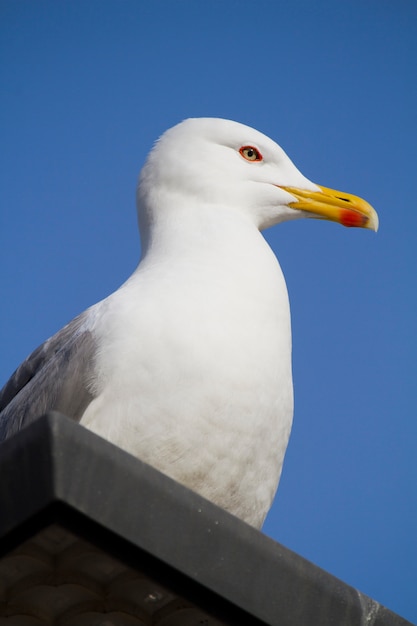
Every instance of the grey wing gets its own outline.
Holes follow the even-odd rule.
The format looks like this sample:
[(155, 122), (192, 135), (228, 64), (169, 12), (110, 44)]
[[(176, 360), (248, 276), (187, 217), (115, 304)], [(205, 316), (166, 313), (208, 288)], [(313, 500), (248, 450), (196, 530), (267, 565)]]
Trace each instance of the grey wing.
[(17, 369), (0, 392), (0, 441), (4, 440), (49, 410), (57, 410), (78, 421), (93, 398), (91, 387), (94, 366), (95, 342), (90, 323), (91, 308), (76, 318), (33, 352)]

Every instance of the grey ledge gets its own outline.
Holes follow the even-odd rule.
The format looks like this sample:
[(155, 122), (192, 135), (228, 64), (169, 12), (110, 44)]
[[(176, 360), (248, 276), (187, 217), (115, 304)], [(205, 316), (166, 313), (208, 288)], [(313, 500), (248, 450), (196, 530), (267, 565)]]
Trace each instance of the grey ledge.
[(0, 625), (51, 624), (109, 626), (144, 624), (163, 626), (186, 626), (219, 624), (289, 626), (405, 626), (411, 623), (174, 481), (58, 413), (48, 413), (0, 446)]

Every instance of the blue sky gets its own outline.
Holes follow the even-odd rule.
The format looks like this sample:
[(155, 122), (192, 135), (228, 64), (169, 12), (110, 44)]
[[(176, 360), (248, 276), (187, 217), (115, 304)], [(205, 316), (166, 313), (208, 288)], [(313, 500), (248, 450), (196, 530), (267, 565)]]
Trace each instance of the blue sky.
[(412, 0), (284, 2), (221, 0), (204, 1), (70, 0), (0, 0), (1, 82), (1, 236), (0, 381), (4, 383), (23, 357), (83, 309), (115, 290), (135, 268), (139, 255), (134, 198), (137, 174), (152, 143), (166, 128), (189, 116), (227, 117), (254, 126), (279, 142), (306, 176), (323, 185), (361, 195), (374, 205), (380, 216), (379, 234), (311, 220), (286, 223), (265, 233), (286, 274), (293, 315), (295, 421), (280, 488), (264, 529), (269, 535), (410, 620), (417, 622), (417, 485), (416, 318), (417, 6)]

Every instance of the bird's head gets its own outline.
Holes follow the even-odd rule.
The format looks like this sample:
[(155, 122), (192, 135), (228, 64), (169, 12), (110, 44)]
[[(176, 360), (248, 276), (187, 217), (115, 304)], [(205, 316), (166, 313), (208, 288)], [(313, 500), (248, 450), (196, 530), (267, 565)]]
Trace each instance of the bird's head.
[(213, 205), (213, 211), (217, 207), (227, 207), (245, 214), (260, 230), (284, 221), (306, 217), (330, 220), (349, 226), (368, 228), (376, 231), (378, 227), (378, 215), (367, 202), (356, 196), (317, 185), (302, 175), (280, 146), (262, 133), (240, 123), (216, 118), (190, 118), (165, 132), (153, 148), (140, 175), (138, 190), (138, 206), (140, 212), (144, 207), (161, 206), (164, 197), (169, 197), (173, 205), (182, 200), (195, 205)]

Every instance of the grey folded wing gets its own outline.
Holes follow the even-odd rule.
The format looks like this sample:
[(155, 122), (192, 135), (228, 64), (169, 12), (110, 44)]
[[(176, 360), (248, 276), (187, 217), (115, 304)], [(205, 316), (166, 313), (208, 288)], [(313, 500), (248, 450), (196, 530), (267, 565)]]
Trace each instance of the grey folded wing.
[(90, 387), (93, 379), (95, 347), (94, 336), (90, 328), (89, 310), (77, 317), (33, 352), (17, 369), (0, 392), (0, 441), (4, 440), (49, 410), (57, 410), (79, 422), (86, 408), (94, 397)]

